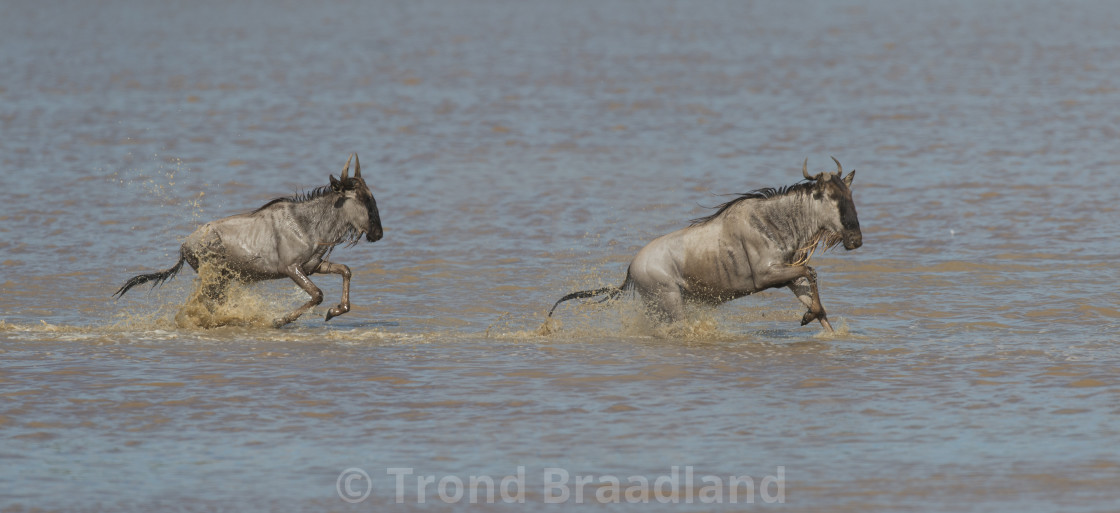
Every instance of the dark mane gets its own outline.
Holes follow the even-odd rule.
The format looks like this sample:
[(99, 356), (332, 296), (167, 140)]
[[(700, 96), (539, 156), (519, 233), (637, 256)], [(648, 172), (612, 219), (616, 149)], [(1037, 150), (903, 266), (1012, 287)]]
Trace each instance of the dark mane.
[(803, 181), (791, 185), (777, 188), (763, 188), (744, 193), (740, 193), (737, 198), (725, 202), (715, 207), (716, 211), (710, 215), (697, 218), (690, 220), (690, 226), (694, 226), (703, 224), (716, 218), (732, 207), (741, 202), (754, 199), (763, 200), (779, 196), (784, 196), (804, 192), (812, 188), (815, 182), (809, 181)]
[(279, 197), (271, 200), (253, 211), (254, 214), (259, 212), (275, 204), (282, 203), (301, 203), (324, 197), (332, 192), (332, 187), (329, 185), (324, 185), (307, 191), (284, 197)]

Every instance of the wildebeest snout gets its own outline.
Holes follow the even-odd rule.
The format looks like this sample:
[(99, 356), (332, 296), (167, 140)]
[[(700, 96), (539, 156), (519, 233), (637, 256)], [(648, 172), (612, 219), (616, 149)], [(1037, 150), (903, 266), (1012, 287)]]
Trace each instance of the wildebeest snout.
[(366, 237), (368, 242), (375, 242), (383, 238), (383, 228), (379, 225), (377, 225), (367, 232)]
[(845, 232), (843, 239), (843, 243), (846, 250), (853, 250), (862, 246), (862, 233), (858, 231)]

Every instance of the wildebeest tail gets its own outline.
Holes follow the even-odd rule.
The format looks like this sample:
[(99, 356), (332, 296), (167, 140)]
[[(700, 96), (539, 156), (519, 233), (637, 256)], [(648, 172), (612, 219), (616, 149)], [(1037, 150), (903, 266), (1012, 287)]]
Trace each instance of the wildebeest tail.
[(177, 263), (169, 269), (162, 271), (138, 275), (131, 278), (117, 291), (112, 295), (118, 299), (134, 286), (150, 282), (154, 282), (152, 288), (163, 285), (163, 283), (177, 275), (181, 269), (186, 258), (181, 255)]
[(629, 268), (623, 284), (617, 287), (613, 286), (596, 289), (573, 292), (562, 297), (555, 303), (548, 313), (549, 318), (556, 308), (563, 302), (574, 299), (587, 299), (605, 294), (608, 296), (599, 302), (615, 299), (624, 292), (632, 288), (633, 284), (630, 275)]

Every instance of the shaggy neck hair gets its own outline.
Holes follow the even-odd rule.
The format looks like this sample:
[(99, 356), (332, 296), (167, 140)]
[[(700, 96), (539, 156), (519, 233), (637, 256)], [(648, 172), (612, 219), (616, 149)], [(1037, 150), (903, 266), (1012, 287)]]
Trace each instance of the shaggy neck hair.
[(274, 198), (252, 212), (254, 214), (274, 205), (281, 203), (304, 203), (332, 194), (334, 191), (330, 185), (322, 186), (306, 191), (289, 196)]
[[(740, 194), (735, 198), (717, 206), (715, 212), (709, 215), (691, 220), (690, 226), (702, 225), (720, 217), (733, 208), (747, 202), (756, 201), (760, 203), (751, 211), (750, 224), (767, 238), (773, 241), (789, 253), (790, 265), (804, 265), (813, 255), (822, 242), (826, 251), (834, 247), (842, 241), (841, 233), (819, 228), (814, 208), (806, 203), (816, 199), (815, 191), (817, 182), (806, 180), (788, 186), (777, 188), (764, 188)], [(791, 201), (805, 206), (790, 205)]]
[[(336, 204), (343, 196), (328, 184), (307, 191), (273, 199), (254, 211), (253, 215), (271, 208), (288, 208), (291, 220), (307, 233), (318, 235), (318, 243), (332, 246), (344, 243), (352, 246), (359, 242), (364, 232), (334, 212)], [(353, 183), (348, 179), (343, 182), (344, 189)]]
[(803, 181), (788, 186), (777, 188), (763, 188), (744, 193), (738, 193), (736, 198), (723, 203), (715, 207), (716, 211), (710, 215), (690, 220), (690, 226), (694, 226), (706, 223), (718, 217), (732, 207), (745, 201), (752, 200), (763, 200), (773, 198), (779, 196), (786, 196), (810, 192), (813, 188), (816, 182), (808, 181)]

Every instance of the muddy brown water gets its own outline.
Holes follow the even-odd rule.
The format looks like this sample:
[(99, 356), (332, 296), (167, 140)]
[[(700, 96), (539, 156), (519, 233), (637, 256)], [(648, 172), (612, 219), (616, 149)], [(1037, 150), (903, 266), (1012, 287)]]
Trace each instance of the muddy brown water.
[[(546, 468), (594, 478), (582, 506), (570, 500), (558, 509), (733, 511), (1114, 511), (1120, 499), (1120, 295), (1117, 291), (1120, 103), (1120, 4), (1113, 2), (328, 2), (91, 3), (6, 2), (0, 23), (0, 509), (18, 511), (289, 510), (293, 511), (538, 510), (545, 507)], [(725, 194), (795, 183), (805, 156), (814, 172), (832, 169), (830, 155), (857, 172), (854, 193), (865, 238), (862, 249), (818, 253), (813, 260), (837, 335), (798, 325), (802, 308), (784, 288), (698, 312), (670, 330), (649, 327), (631, 304), (561, 307), (559, 332), (537, 333), (552, 302), (569, 291), (620, 283), (629, 258), (646, 242), (708, 212)], [(385, 240), (336, 250), (333, 259), (354, 269), (353, 311), (326, 324), (321, 318), (342, 292), (337, 276), (313, 276), (328, 296), (324, 305), (283, 330), (259, 326), (305, 300), (294, 284), (275, 282), (242, 289), (225, 327), (204, 330), (183, 321), (197, 275), (188, 270), (159, 291), (136, 290), (115, 303), (109, 296), (128, 276), (172, 266), (180, 241), (198, 225), (326, 182), (357, 151), (381, 209)], [(595, 505), (606, 476), (659, 478), (675, 468), (700, 475), (782, 477), (781, 505), (772, 486), (732, 503), (701, 504), (694, 488), (676, 487), (677, 505), (648, 494)], [(455, 480), (514, 475), (524, 467), (525, 504), (453, 502)], [(403, 503), (395, 502), (395, 469), (412, 469)], [(420, 504), (415, 476), (434, 476)]]

